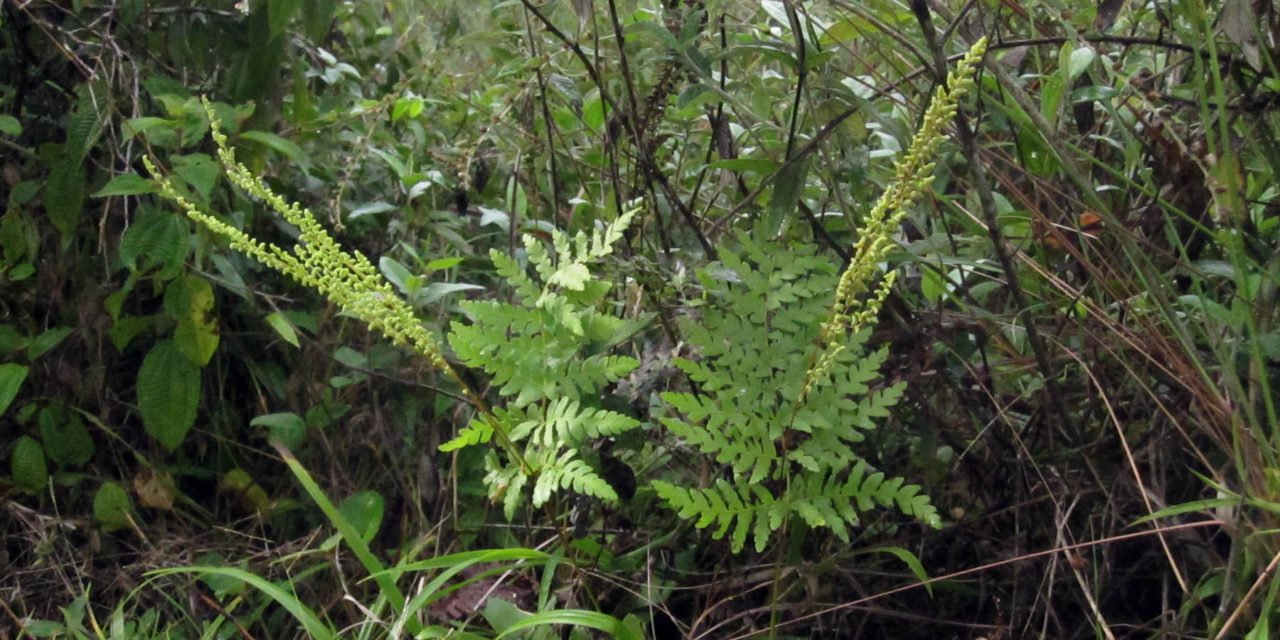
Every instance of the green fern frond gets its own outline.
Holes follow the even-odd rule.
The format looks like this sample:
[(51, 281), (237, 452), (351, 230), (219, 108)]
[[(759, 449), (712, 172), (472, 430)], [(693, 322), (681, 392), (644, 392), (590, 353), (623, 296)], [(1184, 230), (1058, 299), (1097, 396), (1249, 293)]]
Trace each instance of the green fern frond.
[[(897, 402), (903, 391), (902, 383), (873, 391), (869, 387), (886, 355), (883, 349), (868, 357), (864, 354), (865, 328), (874, 319), (894, 283), (893, 271), (876, 283), (875, 277), (906, 212), (932, 182), (933, 159), (944, 138), (943, 128), (972, 84), (974, 71), (986, 50), (986, 39), (978, 40), (936, 94), (893, 179), (864, 222), (849, 265), (834, 279), (833, 269), (810, 251), (767, 250), (748, 236), (739, 237), (743, 258), (723, 250), (721, 278), (704, 271), (699, 278), (713, 299), (701, 322), (686, 328), (688, 342), (701, 350), (703, 362), (677, 361), (702, 393), (663, 395), (678, 414), (662, 417), (663, 424), (685, 445), (713, 459), (733, 482), (719, 478), (714, 487), (691, 489), (659, 481), (655, 490), (681, 515), (701, 527), (719, 523), (712, 537), (720, 538), (733, 526), (732, 550), (741, 550), (749, 528), (754, 531), (757, 551), (786, 518), (795, 515), (810, 527), (826, 527), (844, 541), (862, 513), (878, 506), (893, 508), (935, 527), (942, 525), (936, 511), (917, 486), (872, 470), (852, 449)], [(834, 301), (824, 305), (818, 296), (834, 289)], [(763, 481), (780, 490), (776, 496), (759, 487)], [(763, 509), (770, 515), (766, 525), (760, 515)]]
[(540, 467), (538, 478), (534, 487), (532, 502), (533, 507), (541, 507), (558, 489), (571, 489), (578, 493), (597, 498), (609, 503), (617, 502), (618, 498), (616, 491), (585, 462), (576, 457), (576, 450), (565, 451), (557, 458)]
[[(523, 238), (524, 256), (534, 276), (515, 258), (491, 252), (497, 271), (513, 287), (514, 302), (468, 301), (459, 305), (471, 322), (452, 322), (448, 341), (460, 361), (487, 372), (499, 394), (507, 399), (505, 409), (493, 408), (495, 432), (507, 433), (510, 441), (523, 446), (523, 468), (496, 453), (488, 456), (486, 482), (494, 499), (502, 496), (505, 514), (511, 518), (523, 499), (518, 493), (532, 482), (532, 506), (542, 506), (559, 490), (569, 490), (610, 502), (618, 500), (616, 491), (577, 453), (594, 439), (618, 435), (640, 426), (637, 420), (612, 411), (586, 406), (586, 400), (598, 397), (601, 388), (626, 376), (640, 364), (634, 358), (606, 353), (634, 329), (627, 321), (604, 314), (597, 308), (611, 286), (592, 275), (590, 263), (609, 254), (634, 213), (629, 211), (590, 235), (581, 232), (573, 236), (557, 231), (551, 233), (554, 258), (542, 241), (527, 235)], [(452, 448), (480, 443), (489, 425), (482, 423), (466, 428), (446, 446)]]
[(757, 551), (763, 551), (772, 533), (783, 523), (787, 509), (785, 504), (777, 501), (764, 487), (757, 485), (734, 485), (719, 479), (712, 487), (697, 489), (685, 488), (661, 481), (654, 481), (653, 486), (658, 496), (669, 503), (681, 518), (692, 520), (697, 528), (706, 528), (713, 524), (718, 526), (712, 533), (713, 539), (721, 539), (733, 528), (733, 533), (730, 539), (731, 548), (735, 554), (742, 550), (749, 534), (753, 537), (753, 542)]
[[(440, 451), (449, 452), (468, 446), (489, 442), (493, 435), (494, 429), (489, 416), (475, 418), (465, 427), (459, 431), (456, 437), (440, 445)], [(501, 409), (495, 409), (493, 413), (501, 415)], [(499, 416), (496, 420), (502, 420)]]
[(551, 449), (568, 444), (580, 444), (590, 439), (618, 435), (640, 425), (637, 420), (612, 411), (581, 407), (578, 402), (562, 396), (559, 400), (551, 402), (539, 419), (528, 419), (520, 423), (511, 433), (512, 440), (528, 441), (540, 447)]

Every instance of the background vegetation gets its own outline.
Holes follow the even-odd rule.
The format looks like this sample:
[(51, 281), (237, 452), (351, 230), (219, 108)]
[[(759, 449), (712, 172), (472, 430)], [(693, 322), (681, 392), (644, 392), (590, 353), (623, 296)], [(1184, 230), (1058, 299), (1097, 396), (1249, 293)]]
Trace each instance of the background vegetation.
[[(1279, 588), (1280, 434), (1273, 382), (1280, 356), (1277, 322), (1280, 14), (1268, 1), (1032, 2), (703, 0), (506, 2), (280, 0), (64, 2), (32, 0), (0, 4), (0, 473), (0, 637), (593, 637), (1271, 637)], [(161, 196), (144, 157), (179, 195), (231, 228), (282, 246), (317, 243), (222, 167), (202, 96), (243, 166), (269, 190), (309, 209), (344, 250), (360, 252), (442, 346), (434, 361), (368, 330), (356, 313), (258, 263)], [(892, 286), (819, 397), (800, 390), (840, 273), (867, 231), (942, 78), (982, 35), (991, 41), (974, 86), (946, 125), (926, 192), (907, 212), (881, 262)], [(565, 240), (578, 233), (614, 241), (588, 250)]]

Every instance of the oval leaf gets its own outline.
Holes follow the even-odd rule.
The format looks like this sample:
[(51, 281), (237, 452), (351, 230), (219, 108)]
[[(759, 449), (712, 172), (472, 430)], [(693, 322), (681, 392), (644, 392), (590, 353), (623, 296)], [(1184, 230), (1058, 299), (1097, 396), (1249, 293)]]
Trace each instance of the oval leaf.
[(194, 422), (201, 387), (200, 370), (168, 340), (157, 343), (145, 357), (137, 378), (137, 394), (139, 407), (146, 431), (169, 449), (175, 449), (182, 441)]
[(48, 471), (43, 448), (39, 442), (32, 438), (25, 435), (19, 438), (11, 455), (11, 471), (15, 484), (22, 489), (31, 493), (37, 493), (43, 490), (48, 480)]
[(108, 532), (128, 527), (130, 523), (129, 514), (131, 510), (130, 500), (125, 489), (115, 482), (107, 482), (102, 485), (94, 496), (93, 505), (94, 516), (103, 529)]
[(92, 457), (95, 447), (89, 431), (77, 415), (67, 410), (65, 406), (51, 406), (41, 409), (38, 420), (41, 438), (46, 445), (48, 457), (62, 467), (83, 465)]

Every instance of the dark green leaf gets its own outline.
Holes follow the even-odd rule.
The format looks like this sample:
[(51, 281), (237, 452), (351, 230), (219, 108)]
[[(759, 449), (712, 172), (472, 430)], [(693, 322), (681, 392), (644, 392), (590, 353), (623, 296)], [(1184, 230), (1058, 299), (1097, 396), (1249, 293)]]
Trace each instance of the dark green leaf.
[(28, 374), (28, 367), (12, 363), (0, 364), (0, 416), (3, 416), (19, 392)]
[(775, 179), (773, 193), (770, 202), (769, 215), (766, 219), (765, 230), (771, 237), (780, 233), (788, 226), (803, 192), (807, 175), (808, 161), (806, 157), (795, 161), (781, 170)]
[(381, 495), (375, 491), (365, 491), (349, 497), (338, 506), (338, 510), (365, 542), (370, 541), (377, 533), (380, 527), (384, 512), (384, 501)]
[(24, 435), (19, 438), (11, 454), (11, 471), (14, 482), (18, 487), (30, 493), (37, 493), (43, 491), (48, 481), (48, 471), (43, 448), (39, 442), (32, 438)]
[(130, 526), (131, 502), (125, 489), (115, 482), (105, 482), (94, 495), (93, 504), (94, 518), (102, 526), (103, 530), (109, 532)]
[(155, 193), (154, 185), (148, 180), (136, 174), (122, 174), (114, 178), (92, 195), (96, 197), (119, 196)]
[(309, 163), (302, 149), (295, 143), (270, 132), (258, 131), (247, 131), (240, 134), (240, 138), (256, 142), (282, 154), (300, 166), (306, 167)]
[(13, 136), (17, 136), (21, 135), (23, 129), (18, 120), (12, 116), (8, 115), (0, 115), (0, 133), (2, 133)]
[(169, 449), (174, 449), (180, 444), (195, 421), (201, 386), (200, 369), (181, 353), (171, 341), (163, 341), (156, 344), (144, 359), (137, 378), (137, 395), (139, 408), (146, 431)]
[(49, 459), (63, 467), (83, 465), (91, 459), (95, 449), (92, 438), (88, 430), (77, 414), (67, 410), (65, 406), (55, 405), (42, 408), (38, 419), (41, 438), (44, 443)]
[(29, 361), (35, 361), (62, 342), (64, 339), (72, 333), (73, 329), (69, 327), (56, 327), (43, 332), (29, 343), (27, 356)]
[(277, 38), (287, 25), (289, 20), (297, 13), (301, 6), (301, 0), (268, 0), (268, 13), (270, 37)]
[(221, 174), (221, 170), (217, 163), (207, 154), (197, 153), (177, 156), (172, 158), (174, 172), (194, 188), (203, 200), (207, 202), (211, 192)]
[(285, 316), (278, 312), (274, 312), (268, 315), (266, 319), (268, 323), (277, 334), (287, 342), (296, 348), (300, 346), (298, 335), (293, 326)]
[(250, 421), (251, 426), (264, 426), (269, 427), (269, 437), (280, 441), (291, 450), (295, 450), (304, 442), (306, 426), (302, 418), (296, 414), (287, 412), (260, 415)]
[(46, 211), (54, 225), (65, 237), (70, 236), (79, 222), (82, 212), (86, 178), (84, 168), (80, 161), (64, 156), (54, 163), (44, 190), (44, 202)]
[(202, 278), (192, 275), (173, 282), (170, 287), (181, 287), (180, 306), (175, 313), (178, 323), (174, 333), (174, 342), (178, 349), (195, 364), (202, 367), (207, 364), (216, 350), (220, 340), (217, 319), (212, 313), (214, 302), (212, 287)]

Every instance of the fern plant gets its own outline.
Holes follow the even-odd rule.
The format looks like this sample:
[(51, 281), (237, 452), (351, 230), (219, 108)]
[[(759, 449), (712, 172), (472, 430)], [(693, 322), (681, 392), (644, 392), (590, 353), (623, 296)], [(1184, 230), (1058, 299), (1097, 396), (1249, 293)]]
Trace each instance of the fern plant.
[(580, 232), (572, 238), (560, 231), (552, 232), (554, 255), (534, 236), (524, 235), (525, 254), (537, 277), (532, 277), (518, 261), (496, 250), (490, 252), (498, 273), (511, 285), (517, 302), (469, 301), (460, 304), (472, 323), (453, 322), (448, 342), (463, 363), (488, 371), (500, 395), (511, 398), (505, 405), (480, 414), (453, 440), (440, 447), (447, 451), (490, 440), (494, 433), (504, 433), (521, 449), (517, 456), (491, 448), (486, 459), (486, 481), (492, 497), (503, 496), (504, 512), (509, 520), (522, 503), (525, 486), (533, 480), (532, 506), (541, 507), (557, 490), (568, 489), (609, 502), (617, 502), (618, 494), (578, 452), (592, 439), (618, 435), (640, 425), (634, 418), (595, 406), (602, 387), (627, 375), (639, 364), (634, 358), (609, 354), (607, 349), (635, 331), (631, 323), (598, 309), (612, 285), (593, 277), (588, 264), (609, 255), (634, 213), (626, 213), (590, 235)]
[(517, 261), (497, 251), (491, 253), (499, 274), (511, 284), (519, 304), (490, 301), (462, 302), (472, 324), (453, 323), (449, 342), (463, 363), (488, 371), (502, 396), (516, 396), (503, 407), (490, 407), (483, 393), (472, 387), (453, 367), (439, 339), (418, 320), (411, 308), (362, 253), (344, 250), (309, 210), (276, 194), (264, 180), (236, 160), (209, 102), (204, 102), (219, 159), (230, 181), (299, 229), (298, 243), (289, 250), (257, 239), (193, 203), (170, 178), (163, 177), (151, 157), (142, 158), (161, 195), (176, 203), (187, 216), (227, 239), (231, 247), (315, 290), (396, 343), (420, 354), (456, 383), (476, 412), (474, 419), (444, 450), (495, 440), (500, 451), (490, 451), (487, 463), (491, 497), (504, 496), (504, 511), (509, 519), (523, 502), (524, 489), (532, 479), (532, 505), (541, 506), (558, 490), (568, 489), (609, 502), (617, 500), (617, 493), (578, 453), (588, 439), (615, 435), (639, 426), (635, 419), (592, 406), (601, 387), (626, 375), (639, 364), (632, 359), (604, 352), (634, 330), (628, 322), (597, 311), (611, 284), (592, 277), (589, 264), (609, 255), (636, 212), (630, 211), (589, 234), (552, 232), (554, 256), (533, 236), (524, 236), (525, 254), (541, 283), (529, 276)]
[(654, 489), (683, 518), (694, 520), (698, 528), (716, 525), (713, 538), (729, 535), (733, 552), (741, 551), (749, 537), (760, 552), (775, 532), (794, 515), (811, 527), (825, 527), (847, 542), (850, 528), (860, 522), (859, 514), (879, 506), (894, 508), (935, 528), (942, 525), (936, 509), (918, 487), (874, 469), (852, 449), (896, 403), (903, 389), (902, 383), (873, 391), (870, 387), (887, 353), (864, 354), (868, 323), (876, 316), (895, 279), (891, 271), (875, 286), (876, 273), (908, 208), (932, 182), (933, 158), (944, 137), (943, 128), (968, 88), (986, 47), (985, 38), (976, 43), (935, 95), (890, 185), (866, 218), (849, 264), (842, 273), (809, 250), (760, 245), (741, 235), (746, 260), (725, 252), (723, 267), (735, 274), (730, 279), (701, 276), (714, 303), (699, 322), (686, 327), (689, 342), (701, 351), (702, 360), (677, 360), (677, 364), (700, 389), (699, 393), (667, 393), (662, 397), (677, 413), (661, 419), (670, 432), (714, 462), (716, 479), (710, 486), (690, 487), (655, 480)]
[(817, 380), (810, 380), (821, 323), (829, 308), (829, 295), (840, 279), (836, 266), (808, 249), (790, 250), (775, 244), (761, 245), (744, 235), (739, 237), (745, 258), (722, 252), (727, 279), (704, 271), (700, 275), (711, 302), (700, 320), (685, 325), (687, 341), (702, 354), (699, 360), (680, 359), (675, 362), (699, 388), (698, 392), (666, 393), (662, 397), (677, 413), (660, 418), (671, 434), (710, 458), (717, 467), (715, 483), (704, 487), (686, 487), (655, 480), (657, 494), (698, 527), (716, 525), (713, 538), (729, 535), (734, 553), (741, 550), (750, 536), (757, 550), (763, 550), (774, 531), (795, 514), (811, 527), (827, 527), (844, 541), (862, 513), (878, 506), (894, 507), (935, 527), (941, 524), (935, 508), (917, 487), (872, 469), (853, 449), (896, 402), (904, 389), (903, 383), (872, 390), (888, 351), (882, 349), (863, 356), (868, 329), (839, 338), (832, 368)]

